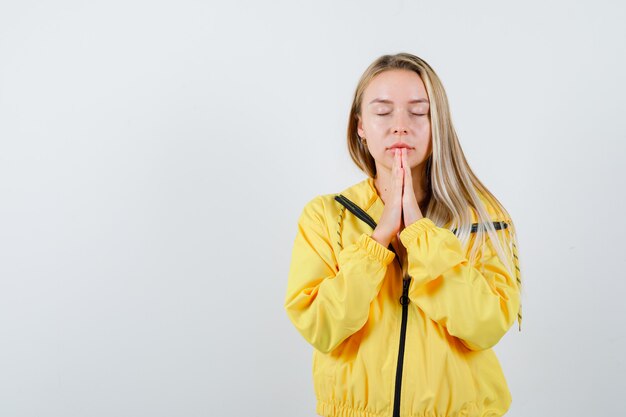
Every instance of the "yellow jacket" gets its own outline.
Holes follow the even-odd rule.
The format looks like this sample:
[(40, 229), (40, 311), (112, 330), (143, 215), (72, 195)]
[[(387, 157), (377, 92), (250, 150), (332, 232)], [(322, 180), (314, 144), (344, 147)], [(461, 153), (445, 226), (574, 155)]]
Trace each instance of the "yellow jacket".
[[(427, 218), (416, 221), (401, 232), (400, 239), (407, 252), (407, 279), (403, 280), (401, 264), (393, 261), (397, 254), (370, 238), (373, 228), (337, 200), (337, 194), (318, 195), (306, 204), (300, 216), (294, 243), (284, 306), (291, 321), (302, 336), (314, 347), (312, 371), (318, 414), (324, 416), (359, 417), (462, 417), (502, 416), (508, 409), (512, 399), (498, 360), (491, 348), (499, 341), (515, 321), (520, 301), (520, 290), (515, 277), (511, 276), (489, 245), (484, 245), (477, 265), (471, 267), (456, 235)], [(385, 207), (370, 177), (342, 191), (341, 195), (359, 207), (377, 223)], [(511, 237), (504, 224), (496, 233), (505, 241)]]

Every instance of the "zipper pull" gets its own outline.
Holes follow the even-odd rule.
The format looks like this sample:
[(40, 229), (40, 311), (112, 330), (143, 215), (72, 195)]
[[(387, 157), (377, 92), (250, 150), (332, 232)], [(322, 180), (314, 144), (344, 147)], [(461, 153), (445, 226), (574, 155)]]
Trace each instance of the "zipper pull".
[(405, 306), (409, 304), (410, 300), (408, 296), (408, 291), (410, 280), (411, 278), (407, 276), (407, 278), (403, 279), (403, 291), (402, 295), (399, 300), (401, 305)]

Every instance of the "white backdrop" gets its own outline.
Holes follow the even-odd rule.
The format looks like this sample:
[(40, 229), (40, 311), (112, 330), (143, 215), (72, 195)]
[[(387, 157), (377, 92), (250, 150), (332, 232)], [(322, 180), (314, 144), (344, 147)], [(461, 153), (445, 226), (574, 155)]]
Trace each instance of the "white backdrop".
[(0, 417), (169, 416), (315, 416), (311, 368), (312, 347), (294, 330), (283, 308), (291, 251), (302, 206), (316, 195), (337, 192), (365, 178), (348, 157), (345, 135), (349, 105), (360, 74), (378, 55), (406, 51), (426, 59), (441, 77), (450, 100), (453, 119), (472, 169), (507, 207), (516, 222), (524, 284), (522, 333), (514, 326), (495, 348), (513, 395), (509, 416), (587, 416), (623, 414), (626, 370), (624, 213), (626, 117), (625, 6), (613, 1), (439, 2), (411, 1), (222, 2), (200, 1), (0, 1)]

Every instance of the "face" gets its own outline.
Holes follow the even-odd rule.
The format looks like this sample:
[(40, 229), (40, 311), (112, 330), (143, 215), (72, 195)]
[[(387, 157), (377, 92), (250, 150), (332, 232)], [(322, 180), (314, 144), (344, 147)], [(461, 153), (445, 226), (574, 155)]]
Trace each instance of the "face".
[(364, 91), (361, 107), (361, 114), (358, 118), (358, 135), (366, 138), (368, 149), (375, 161), (378, 173), (381, 169), (391, 170), (394, 156), (392, 146), (399, 143), (408, 145), (407, 156), (410, 167), (413, 168), (423, 163), (431, 153), (431, 129), (430, 122), (429, 101), (425, 86), (421, 78), (416, 72), (402, 69), (386, 70), (374, 77)]

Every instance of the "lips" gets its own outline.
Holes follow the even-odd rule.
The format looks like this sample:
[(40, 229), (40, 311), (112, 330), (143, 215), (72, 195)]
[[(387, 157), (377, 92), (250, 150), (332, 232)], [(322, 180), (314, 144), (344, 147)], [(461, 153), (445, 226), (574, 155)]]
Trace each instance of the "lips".
[(398, 148), (406, 148), (407, 150), (411, 150), (414, 148), (405, 143), (396, 143), (392, 145), (388, 150), (392, 150)]

